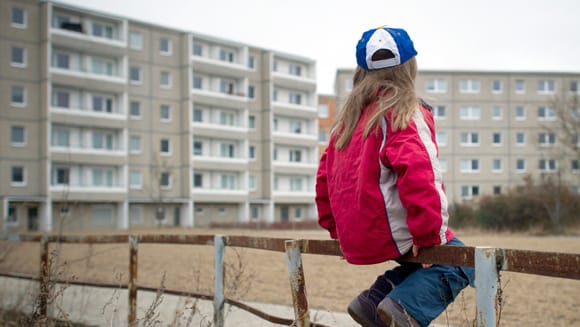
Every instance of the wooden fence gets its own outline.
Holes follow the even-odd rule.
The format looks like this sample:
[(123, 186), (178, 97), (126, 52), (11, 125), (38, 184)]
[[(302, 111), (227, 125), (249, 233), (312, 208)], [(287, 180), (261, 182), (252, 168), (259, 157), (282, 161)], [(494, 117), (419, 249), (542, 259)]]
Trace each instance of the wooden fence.
[[(77, 285), (118, 288), (119, 284), (93, 283), (81, 281), (55, 280), (50, 274), (49, 243), (81, 243), (86, 244), (129, 243), (129, 280), (127, 285), (120, 285), (128, 290), (129, 311), (127, 319), (129, 326), (136, 326), (138, 322), (136, 313), (138, 291), (155, 291), (155, 289), (137, 285), (138, 267), (138, 250), (140, 243), (207, 245), (214, 246), (215, 256), (215, 282), (213, 295), (191, 293), (177, 290), (165, 289), (163, 293), (213, 300), (214, 308), (213, 322), (216, 327), (224, 327), (224, 303), (236, 306), (272, 323), (296, 326), (324, 326), (317, 323), (311, 322), (301, 255), (306, 254), (341, 256), (340, 246), (336, 240), (318, 240), (212, 235), (117, 235), (95, 236), (41, 236), (19, 235), (0, 235), (0, 240), (24, 242), (40, 242), (40, 271), (38, 276), (24, 276), (12, 273), (0, 273), (0, 276), (39, 280), (39, 311), (41, 316), (47, 318), (50, 283), (59, 282)], [(499, 275), (500, 271), (507, 271), (580, 280), (580, 254), (560, 253), (481, 247), (438, 246), (423, 249), (418, 257), (404, 257), (403, 261), (475, 267), (475, 277), (477, 309), (476, 321), (479, 327), (498, 326), (498, 303)], [(226, 246), (248, 248), (280, 252), (286, 252), (288, 260), (288, 270), (294, 310), (294, 319), (276, 317), (238, 301), (224, 297), (224, 254)]]

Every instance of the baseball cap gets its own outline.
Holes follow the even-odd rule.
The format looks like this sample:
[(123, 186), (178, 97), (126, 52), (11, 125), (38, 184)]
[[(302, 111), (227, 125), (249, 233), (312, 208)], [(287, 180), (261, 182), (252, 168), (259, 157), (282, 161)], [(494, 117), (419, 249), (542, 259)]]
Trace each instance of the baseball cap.
[(402, 64), (417, 54), (412, 41), (407, 33), (404, 29), (382, 26), (377, 28), (369, 30), (363, 33), (361, 39), (357, 42), (356, 50), (357, 64), (364, 69), (370, 70), (396, 66)]

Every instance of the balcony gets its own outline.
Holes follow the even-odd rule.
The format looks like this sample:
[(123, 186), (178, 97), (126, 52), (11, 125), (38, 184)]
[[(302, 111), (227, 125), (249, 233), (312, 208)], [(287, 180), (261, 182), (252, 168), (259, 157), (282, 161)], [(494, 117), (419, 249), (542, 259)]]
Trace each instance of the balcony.
[(286, 88), (299, 90), (304, 91), (310, 93), (316, 93), (316, 80), (314, 77), (293, 75), (288, 73), (284, 73), (275, 71), (272, 71), (273, 84)]
[(247, 158), (235, 157), (227, 157), (207, 155), (192, 155), (192, 164), (195, 169), (214, 170), (241, 171), (246, 171), (249, 167), (249, 161)]
[(201, 56), (196, 55), (192, 55), (191, 58), (192, 65), (195, 72), (200, 72), (205, 73), (211, 75), (215, 75), (233, 77), (242, 78), (246, 77), (251, 70), (247, 65), (237, 62), (233, 62)]
[(287, 161), (273, 160), (272, 163), (274, 169), (276, 173), (291, 174), (315, 174), (318, 167), (318, 163), (300, 162), (293, 162)]
[(248, 135), (249, 129), (244, 126), (228, 125), (224, 124), (214, 123), (196, 122), (192, 122), (193, 134), (195, 135), (207, 137), (218, 138), (226, 136), (232, 139), (246, 139)]
[(272, 101), (272, 106), (273, 112), (277, 114), (286, 116), (306, 118), (313, 119), (318, 119), (318, 109), (314, 106), (307, 104), (294, 104), (286, 102), (276, 101)]

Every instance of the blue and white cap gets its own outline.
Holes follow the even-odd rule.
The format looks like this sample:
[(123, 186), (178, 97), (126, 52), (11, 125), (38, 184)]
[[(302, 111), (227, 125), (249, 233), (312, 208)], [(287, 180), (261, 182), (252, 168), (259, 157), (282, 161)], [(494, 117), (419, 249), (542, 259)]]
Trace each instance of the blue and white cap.
[(368, 70), (379, 69), (396, 66), (402, 64), (417, 54), (412, 41), (406, 31), (402, 29), (383, 26), (369, 30), (363, 33), (361, 38), (358, 42), (356, 49), (357, 64), (361, 67)]

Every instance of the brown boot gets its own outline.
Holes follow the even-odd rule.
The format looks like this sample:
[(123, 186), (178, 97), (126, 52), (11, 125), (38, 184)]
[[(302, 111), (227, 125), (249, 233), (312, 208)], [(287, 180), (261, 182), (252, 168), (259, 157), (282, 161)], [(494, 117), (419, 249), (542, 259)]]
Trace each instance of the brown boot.
[(379, 317), (387, 326), (394, 327), (422, 327), (401, 305), (390, 298), (386, 297), (383, 301), (380, 302), (377, 308), (377, 312)]

